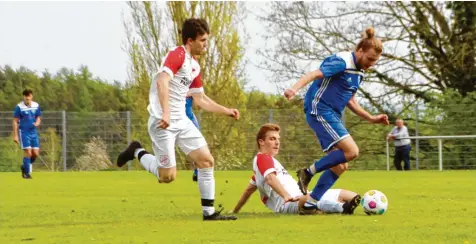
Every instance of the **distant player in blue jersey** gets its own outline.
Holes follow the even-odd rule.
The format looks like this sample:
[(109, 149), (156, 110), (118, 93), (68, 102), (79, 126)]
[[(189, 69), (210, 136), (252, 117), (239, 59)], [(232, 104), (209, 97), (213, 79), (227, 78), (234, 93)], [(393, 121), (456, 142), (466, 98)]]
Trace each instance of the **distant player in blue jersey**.
[(306, 195), (308, 185), (314, 174), (324, 171), (313, 190), (305, 206), (312, 209), (328, 189), (332, 187), (342, 173), (348, 169), (348, 162), (358, 157), (359, 149), (342, 122), (341, 117), (346, 106), (358, 116), (372, 123), (389, 124), (388, 116), (384, 114), (373, 116), (363, 109), (357, 102), (355, 95), (364, 76), (363, 71), (369, 69), (376, 64), (382, 52), (382, 42), (374, 36), (376, 31), (372, 28), (367, 28), (363, 37), (357, 45), (354, 52), (340, 52), (325, 58), (318, 70), (313, 71), (303, 76), (292, 88), (286, 89), (284, 94), (288, 99), (292, 99), (298, 91), (312, 81), (312, 84), (305, 95), (304, 108), (307, 122), (314, 131), (318, 138), (323, 151), (329, 153), (308, 168), (297, 170), (298, 182), (301, 191)]
[(41, 111), (38, 103), (32, 101), (33, 97), (33, 92), (27, 88), (23, 93), (24, 100), (15, 106), (13, 125), (13, 139), (15, 143), (19, 144), (24, 151), (23, 163), (21, 167), (23, 179), (32, 179), (31, 174), (31, 163), (33, 163), (39, 155), (39, 139), (37, 129), (41, 122)]
[[(198, 129), (200, 129), (200, 127), (197, 119), (194, 113), (193, 112), (193, 98), (194, 97), (190, 96), (186, 98), (186, 100), (185, 109), (187, 117), (189, 118)], [(197, 168), (195, 168), (194, 169), (192, 179), (193, 181), (197, 181), (198, 179), (198, 172)], [(195, 165), (193, 166), (195, 167)]]

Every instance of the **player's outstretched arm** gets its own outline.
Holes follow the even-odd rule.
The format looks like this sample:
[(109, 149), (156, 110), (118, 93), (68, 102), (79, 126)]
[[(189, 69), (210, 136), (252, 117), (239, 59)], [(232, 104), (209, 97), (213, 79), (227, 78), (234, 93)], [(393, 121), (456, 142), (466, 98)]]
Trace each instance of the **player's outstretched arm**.
[(313, 71), (306, 74), (302, 77), (290, 88), (286, 89), (284, 94), (287, 99), (289, 100), (293, 98), (300, 89), (304, 87), (312, 81), (323, 78), (324, 74), (318, 69), (318, 70)]
[(233, 211), (233, 213), (239, 213), (239, 212), (241, 209), (246, 203), (250, 197), (257, 189), (258, 188), (254, 185), (250, 183), (242, 194), (240, 198)]
[(366, 120), (371, 123), (381, 123), (387, 125), (389, 125), (388, 116), (384, 114), (379, 114), (381, 115), (374, 116), (369, 113), (360, 106), (357, 101), (354, 94), (347, 104), (347, 107), (354, 113), (363, 119)]
[(162, 109), (163, 115), (162, 113), (162, 118), (159, 122), (159, 127), (164, 129), (168, 127), (170, 123), (170, 116), (169, 95), (169, 83), (172, 78), (168, 73), (164, 72), (160, 72), (157, 76), (155, 80), (155, 81), (157, 85), (159, 100)]
[(238, 110), (237, 109), (227, 108), (219, 104), (218, 104), (202, 92), (198, 93), (192, 93), (193, 101), (201, 108), (209, 112), (211, 112), (223, 114), (232, 117), (236, 119), (239, 119), (240, 115)]

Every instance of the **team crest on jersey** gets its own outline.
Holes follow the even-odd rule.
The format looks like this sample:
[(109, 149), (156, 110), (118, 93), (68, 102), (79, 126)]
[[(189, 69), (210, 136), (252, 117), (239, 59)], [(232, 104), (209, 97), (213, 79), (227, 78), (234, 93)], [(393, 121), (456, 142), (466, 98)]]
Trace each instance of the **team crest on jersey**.
[(159, 159), (161, 164), (168, 164), (169, 162), (169, 156), (167, 155), (160, 155)]

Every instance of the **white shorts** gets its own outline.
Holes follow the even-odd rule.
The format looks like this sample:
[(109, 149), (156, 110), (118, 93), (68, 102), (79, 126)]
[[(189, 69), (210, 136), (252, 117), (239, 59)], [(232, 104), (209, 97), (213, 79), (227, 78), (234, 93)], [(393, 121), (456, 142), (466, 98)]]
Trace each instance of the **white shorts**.
[(176, 167), (175, 144), (187, 155), (194, 150), (207, 146), (207, 144), (203, 136), (190, 119), (186, 117), (181, 119), (171, 120), (168, 129), (162, 129), (158, 127), (158, 122), (161, 120), (150, 115), (148, 123), (148, 131), (152, 141), (152, 145), (155, 156), (159, 166), (159, 168), (171, 168)]
[(277, 213), (284, 214), (298, 214), (299, 212), (299, 208), (297, 200), (296, 202), (288, 202), (282, 205), (280, 209), (279, 209)]
[[(297, 214), (299, 213), (299, 209), (298, 202), (288, 202), (286, 203), (281, 205), (281, 207), (275, 212), (282, 214)], [(341, 189), (329, 189), (329, 190), (325, 192), (325, 194), (321, 197), (321, 201), (333, 202), (336, 204), (340, 203), (339, 202), (339, 196), (341, 192)]]
[(325, 193), (321, 198), (321, 200), (325, 200), (330, 201), (339, 202), (339, 196), (341, 192), (341, 189), (330, 189), (325, 192)]

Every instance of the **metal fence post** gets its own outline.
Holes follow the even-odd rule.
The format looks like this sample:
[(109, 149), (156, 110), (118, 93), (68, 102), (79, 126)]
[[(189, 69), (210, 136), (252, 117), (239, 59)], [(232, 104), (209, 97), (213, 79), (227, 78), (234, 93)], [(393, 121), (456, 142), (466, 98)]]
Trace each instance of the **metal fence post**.
[[(127, 111), (126, 114), (126, 125), (127, 141), (128, 146), (131, 142), (131, 115), (130, 111)], [(130, 171), (132, 167), (131, 161), (129, 161), (128, 164), (128, 171)]]
[(62, 112), (62, 148), (63, 166), (63, 171), (67, 171), (67, 137), (66, 124), (67, 126), (66, 117), (66, 113), (64, 109)]
[(268, 122), (271, 123), (273, 122), (273, 112), (271, 108), (269, 111), (269, 113)]
[[(418, 126), (419, 114), (419, 108), (418, 103), (417, 101), (415, 108), (415, 136), (418, 136), (419, 134)], [(415, 155), (416, 163), (415, 165), (417, 171), (419, 168), (419, 139), (416, 139), (415, 144)]]
[(443, 164), (442, 149), (442, 139), (438, 139), (438, 147), (439, 163), (439, 171), (442, 171), (443, 169)]
[(386, 155), (387, 167), (387, 171), (391, 170), (390, 169), (390, 157), (389, 142), (387, 138), (386, 141)]

